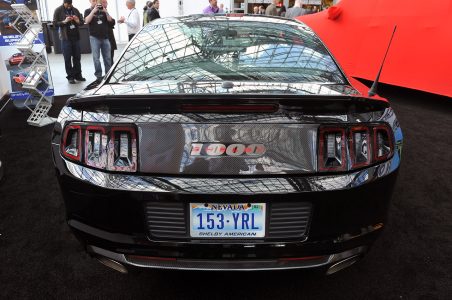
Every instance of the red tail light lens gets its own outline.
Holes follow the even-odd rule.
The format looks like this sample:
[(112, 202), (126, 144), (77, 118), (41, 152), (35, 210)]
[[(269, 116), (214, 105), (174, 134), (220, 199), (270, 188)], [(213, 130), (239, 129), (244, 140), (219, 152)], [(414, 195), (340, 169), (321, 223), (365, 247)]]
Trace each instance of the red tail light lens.
[(120, 171), (124, 171), (135, 172), (137, 168), (137, 158), (136, 137), (136, 133), (135, 129), (130, 128), (126, 127), (115, 127), (117, 128), (112, 128), (111, 133), (110, 141), (112, 148), (109, 152), (108, 167), (109, 170)]
[(346, 169), (346, 154), (345, 143), (346, 137), (344, 128), (321, 128), (320, 131), (319, 156), (319, 167), (320, 171), (341, 171)]
[(107, 161), (107, 154), (108, 136), (105, 134), (106, 132), (105, 128), (100, 126), (87, 126), (85, 132), (85, 162), (87, 165), (102, 169), (106, 167)]
[(381, 161), (385, 160), (391, 156), (393, 151), (393, 144), (392, 137), (389, 130), (387, 126), (381, 125), (374, 128), (374, 161)]
[[(88, 166), (104, 170), (128, 172), (137, 172), (137, 138), (136, 127), (132, 125), (112, 126), (114, 125), (99, 125), (77, 124), (75, 125), (69, 125), (64, 129), (62, 138), (61, 149), (63, 156), (69, 159), (80, 162)], [(82, 143), (82, 136), (84, 136), (84, 143)]]
[(370, 131), (368, 127), (362, 126), (351, 127), (350, 131), (349, 146), (352, 165), (352, 169), (365, 166), (371, 164), (371, 154), (369, 146), (370, 140)]
[[(322, 126), (319, 128), (318, 161), (318, 170), (322, 172), (330, 172), (352, 170), (363, 167), (389, 159), (393, 154), (394, 149), (393, 144), (393, 137), (391, 128), (387, 125), (383, 124), (374, 125), (373, 123), (368, 125), (356, 125), (339, 127), (329, 126)], [(348, 143), (345, 142), (345, 136), (348, 136)]]
[(63, 155), (68, 158), (72, 160), (79, 161), (81, 160), (81, 127), (76, 125), (70, 125), (65, 128), (63, 135), (63, 139), (61, 145), (61, 150)]

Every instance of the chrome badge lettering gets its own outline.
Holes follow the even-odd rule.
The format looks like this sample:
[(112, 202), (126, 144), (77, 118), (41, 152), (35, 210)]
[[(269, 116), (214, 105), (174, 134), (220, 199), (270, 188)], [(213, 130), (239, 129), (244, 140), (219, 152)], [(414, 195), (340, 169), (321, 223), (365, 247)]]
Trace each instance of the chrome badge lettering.
[(252, 156), (256, 157), (261, 156), (265, 153), (266, 149), (263, 144), (236, 144), (238, 143), (225, 145), (220, 143), (193, 143), (191, 146), (191, 156), (229, 156), (233, 157), (244, 156)]

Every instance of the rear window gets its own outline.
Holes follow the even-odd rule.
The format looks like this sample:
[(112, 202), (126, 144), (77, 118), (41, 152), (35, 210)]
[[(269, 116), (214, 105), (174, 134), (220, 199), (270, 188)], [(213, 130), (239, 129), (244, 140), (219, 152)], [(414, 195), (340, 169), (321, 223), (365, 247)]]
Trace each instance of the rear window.
[(112, 74), (109, 81), (115, 83), (133, 81), (153, 81), (164, 80), (187, 81), (268, 81), (297, 83), (304, 82), (333, 83), (346, 83), (345, 78), (322, 43), (313, 32), (295, 21), (283, 20), (279, 23), (259, 21), (232, 20), (225, 17), (224, 18), (193, 20), (167, 24), (149, 25), (142, 30), (126, 50)]

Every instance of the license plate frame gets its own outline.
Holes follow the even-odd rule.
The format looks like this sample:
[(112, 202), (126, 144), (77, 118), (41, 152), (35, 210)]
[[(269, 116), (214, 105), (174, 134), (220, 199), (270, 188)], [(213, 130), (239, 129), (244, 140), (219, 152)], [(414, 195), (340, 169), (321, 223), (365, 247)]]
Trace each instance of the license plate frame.
[[(189, 232), (191, 238), (226, 239), (261, 239), (266, 237), (267, 209), (268, 204), (263, 202), (255, 203), (219, 203), (211, 202), (207, 203), (196, 202), (194, 203), (189, 203)], [(222, 213), (223, 217), (217, 215)], [(210, 218), (207, 216), (210, 212)]]

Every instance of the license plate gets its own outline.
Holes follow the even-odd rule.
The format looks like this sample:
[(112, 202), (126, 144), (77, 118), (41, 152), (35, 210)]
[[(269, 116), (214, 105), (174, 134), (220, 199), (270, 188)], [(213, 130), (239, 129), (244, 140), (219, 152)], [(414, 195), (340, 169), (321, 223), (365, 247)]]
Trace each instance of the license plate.
[(266, 203), (236, 203), (232, 204), (218, 203), (190, 203), (190, 233), (191, 237), (209, 238), (260, 238), (265, 236), (265, 217)]

